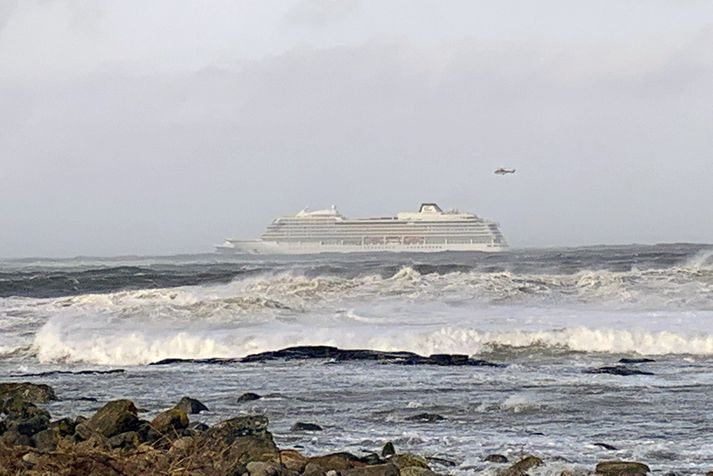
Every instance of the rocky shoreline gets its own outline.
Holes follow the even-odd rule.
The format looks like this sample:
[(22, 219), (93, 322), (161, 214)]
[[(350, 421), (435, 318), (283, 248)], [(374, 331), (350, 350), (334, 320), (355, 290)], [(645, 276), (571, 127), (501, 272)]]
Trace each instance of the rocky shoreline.
[[(187, 397), (182, 398), (175, 406), (158, 414), (150, 421), (139, 418), (140, 411), (130, 399), (114, 400), (106, 403), (91, 416), (66, 417), (54, 420), (41, 405), (56, 399), (54, 390), (47, 385), (14, 382), (0, 384), (0, 475), (124, 475), (163, 474), (167, 475), (304, 476), (430, 476), (449, 473), (455, 463), (437, 458), (428, 459), (411, 453), (400, 453), (390, 442), (361, 456), (343, 452), (312, 456), (303, 454), (295, 449), (278, 448), (268, 428), (268, 418), (263, 415), (244, 415), (225, 420), (211, 426), (198, 422), (192, 423), (189, 416), (208, 410), (200, 401)], [(524, 455), (512, 462), (502, 454), (481, 455), (488, 466), (488, 473), (499, 476), (522, 476), (533, 472), (551, 474), (547, 469), (548, 461), (534, 455)], [(560, 469), (554, 474), (569, 475), (581, 474), (620, 475), (643, 475), (650, 471), (644, 463), (606, 460), (588, 471)], [(295, 431), (321, 431), (318, 424), (297, 422)], [(437, 422), (438, 415), (425, 414), (418, 417)]]

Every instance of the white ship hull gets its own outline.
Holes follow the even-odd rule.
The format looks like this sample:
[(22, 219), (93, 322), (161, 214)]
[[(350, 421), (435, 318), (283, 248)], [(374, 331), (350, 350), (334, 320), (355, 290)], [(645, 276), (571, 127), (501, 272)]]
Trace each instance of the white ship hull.
[(494, 244), (408, 244), (398, 244), (364, 245), (360, 246), (354, 245), (321, 245), (313, 243), (282, 243), (257, 240), (249, 241), (239, 241), (229, 241), (217, 247), (218, 252), (228, 254), (279, 255), (284, 254), (288, 255), (334, 253), (358, 253), (381, 252), (404, 253), (427, 253), (453, 251), (488, 252), (496, 252), (505, 251), (507, 247)]
[(217, 251), (224, 253), (273, 255), (282, 254), (358, 253), (381, 252), (406, 253), (427, 253), (453, 251), (497, 252), (506, 249), (507, 245), (496, 223), (484, 220), (471, 213), (463, 213), (453, 210), (444, 212), (434, 203), (423, 203), (418, 212), (404, 212), (388, 217), (348, 219), (337, 212), (336, 208), (311, 212), (304, 210), (293, 216), (279, 217), (272, 222), (259, 240), (226, 240), (223, 245), (217, 247)]

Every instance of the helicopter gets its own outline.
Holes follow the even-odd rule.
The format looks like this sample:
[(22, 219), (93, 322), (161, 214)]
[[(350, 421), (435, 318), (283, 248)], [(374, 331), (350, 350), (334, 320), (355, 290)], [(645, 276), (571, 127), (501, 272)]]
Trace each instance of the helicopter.
[(509, 169), (503, 168), (499, 168), (494, 171), (495, 174), (499, 175), (514, 174), (516, 171), (516, 169)]

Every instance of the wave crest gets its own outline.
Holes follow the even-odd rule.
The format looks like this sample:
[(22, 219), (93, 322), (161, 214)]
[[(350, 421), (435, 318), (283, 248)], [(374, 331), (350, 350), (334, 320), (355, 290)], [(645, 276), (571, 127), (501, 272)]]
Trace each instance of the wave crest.
[(165, 329), (146, 330), (138, 327), (87, 330), (81, 323), (53, 319), (38, 332), (32, 346), (40, 362), (87, 363), (105, 365), (141, 365), (167, 358), (196, 359), (214, 357), (240, 357), (253, 353), (300, 345), (328, 345), (344, 348), (365, 348), (386, 351), (410, 351), (425, 355), (437, 353), (459, 353), (475, 355), (505, 348), (528, 349), (536, 353), (547, 349), (618, 354), (664, 355), (713, 355), (713, 334), (688, 335), (667, 331), (653, 332), (579, 327), (540, 331), (514, 330), (494, 332), (446, 327), (431, 331), (404, 330), (394, 329), (386, 333), (381, 329), (377, 332), (315, 330), (306, 326), (280, 332), (248, 332), (243, 328), (205, 330), (200, 332)]

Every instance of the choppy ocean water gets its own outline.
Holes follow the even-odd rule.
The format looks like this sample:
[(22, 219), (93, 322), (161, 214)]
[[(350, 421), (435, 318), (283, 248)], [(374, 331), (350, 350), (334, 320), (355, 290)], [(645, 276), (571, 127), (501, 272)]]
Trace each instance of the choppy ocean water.
[[(62, 399), (48, 407), (55, 417), (90, 412), (110, 398), (129, 397), (150, 413), (165, 408), (185, 394), (203, 400), (212, 411), (195, 419), (211, 422), (246, 412), (266, 412), (279, 445), (302, 447), (307, 451), (376, 449), (389, 439), (400, 449), (451, 460), (456, 466), (442, 469), (455, 473), (491, 472), (494, 468), (480, 461), (489, 452), (514, 456), (528, 451), (546, 457), (545, 472), (558, 472), (564, 467), (588, 469), (603, 459), (635, 459), (647, 463), (657, 473), (697, 474), (713, 468), (713, 246), (661, 245), (513, 251), (499, 254), (375, 255), (284, 259), (209, 255), (176, 257), (0, 261), (0, 379), (49, 383)], [(234, 357), (296, 345), (319, 345), (414, 352), (422, 354), (461, 353), (505, 364), (503, 368), (403, 366), (364, 362), (333, 363), (320, 361), (216, 365), (186, 363), (168, 366), (147, 365), (164, 358)], [(622, 376), (586, 372), (631, 357), (647, 357), (656, 361), (629, 365), (653, 374)], [(288, 431), (295, 421), (318, 422), (325, 430), (319, 433), (301, 434)], [(446, 420), (432, 424), (408, 421), (408, 417), (421, 412), (439, 413)], [(120, 369), (122, 373), (87, 375), (59, 373), (28, 377), (42, 372)], [(249, 390), (269, 397), (240, 405), (235, 399)]]

